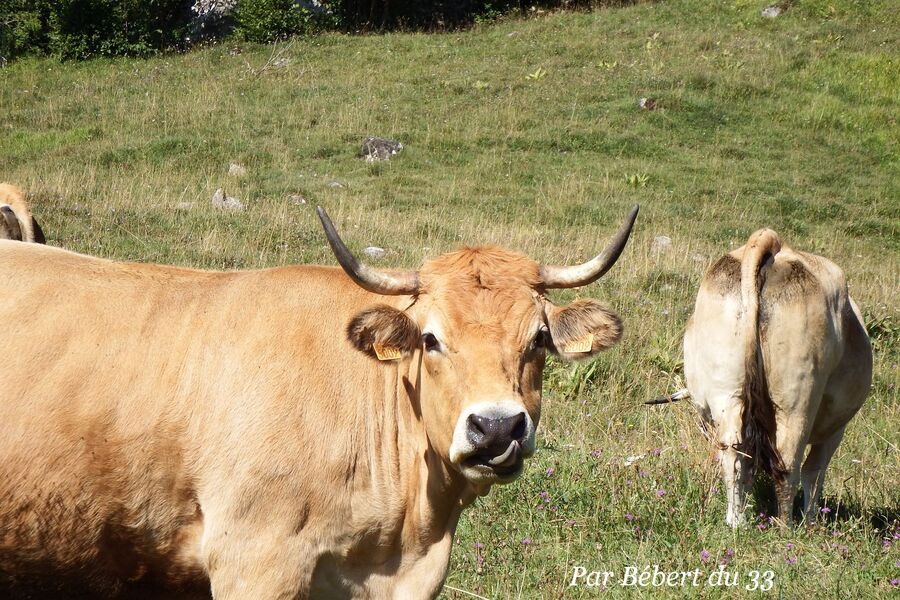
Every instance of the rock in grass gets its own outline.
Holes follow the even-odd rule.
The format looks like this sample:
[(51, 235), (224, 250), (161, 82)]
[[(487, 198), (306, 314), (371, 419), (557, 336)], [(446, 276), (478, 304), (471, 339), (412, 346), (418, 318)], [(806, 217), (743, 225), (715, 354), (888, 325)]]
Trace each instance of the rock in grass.
[(307, 202), (305, 197), (301, 194), (292, 194), (287, 197), (293, 204), (298, 205), (303, 205)]
[(214, 194), (211, 201), (214, 207), (220, 209), (236, 211), (241, 211), (244, 209), (244, 205), (236, 198), (227, 196), (222, 188), (218, 188)]
[(191, 210), (194, 206), (194, 202), (178, 202), (175, 206), (175, 210), (182, 211), (187, 211)]
[(236, 177), (243, 177), (247, 172), (247, 168), (240, 164), (235, 162), (230, 162), (228, 169), (228, 175)]
[(645, 110), (651, 111), (656, 109), (658, 104), (656, 99), (647, 97), (644, 97), (639, 100), (639, 107)]
[(656, 236), (652, 242), (651, 249), (654, 253), (659, 254), (663, 254), (668, 252), (671, 248), (672, 244), (672, 239), (668, 236), (663, 235), (659, 236)]
[(784, 11), (784, 7), (776, 4), (767, 7), (761, 11), (761, 16), (768, 18), (775, 18), (781, 15)]
[(360, 156), (368, 162), (387, 160), (402, 151), (403, 146), (400, 142), (377, 137), (367, 137), (363, 142)]

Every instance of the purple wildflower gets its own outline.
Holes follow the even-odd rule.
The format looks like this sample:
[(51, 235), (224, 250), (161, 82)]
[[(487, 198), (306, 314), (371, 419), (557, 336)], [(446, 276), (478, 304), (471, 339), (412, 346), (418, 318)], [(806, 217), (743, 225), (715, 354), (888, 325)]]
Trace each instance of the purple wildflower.
[(555, 468), (551, 467), (549, 467), (546, 471), (546, 476), (548, 477), (553, 476), (555, 472)]
[(822, 514), (828, 514), (832, 512), (830, 507), (825, 506), (820, 509)]
[(658, 489), (656, 493), (657, 497), (660, 498), (664, 497), (667, 493), (668, 492), (664, 489)]
[(626, 513), (624, 516), (624, 518), (628, 521), (633, 521), (638, 518), (636, 515), (630, 513)]
[(786, 559), (786, 563), (790, 565), (795, 565), (797, 562), (797, 557), (795, 556), (791, 556), (793, 557), (789, 557)]
[(791, 550), (795, 548), (795, 546), (793, 543), (789, 542), (786, 545), (786, 549)]
[(700, 558), (703, 563), (707, 563), (708, 562), (710, 557), (710, 553), (708, 550), (704, 549), (700, 552)]
[(521, 544), (524, 546), (528, 546), (532, 544), (532, 542), (531, 538), (527, 537), (526, 537), (521, 540)]
[(734, 555), (734, 550), (726, 547), (725, 551), (724, 556), (720, 559), (719, 564), (724, 565), (728, 565), (730, 561)]
[(890, 581), (891, 586), (895, 588), (900, 587), (900, 578), (895, 578)]

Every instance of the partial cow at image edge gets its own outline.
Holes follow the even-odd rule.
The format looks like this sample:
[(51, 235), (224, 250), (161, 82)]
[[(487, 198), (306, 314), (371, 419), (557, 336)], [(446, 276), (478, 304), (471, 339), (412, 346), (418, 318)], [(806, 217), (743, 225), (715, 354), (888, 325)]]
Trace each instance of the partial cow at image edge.
[(16, 186), (6, 183), (0, 183), (0, 224), (0, 239), (8, 239), (27, 242), (33, 242), (42, 244), (46, 243), (43, 231), (33, 215), (22, 191)]

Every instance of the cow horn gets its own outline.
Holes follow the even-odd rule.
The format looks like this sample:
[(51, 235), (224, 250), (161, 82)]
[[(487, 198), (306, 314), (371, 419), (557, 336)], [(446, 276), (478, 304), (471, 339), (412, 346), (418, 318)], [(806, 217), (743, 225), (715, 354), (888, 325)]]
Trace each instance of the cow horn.
[(415, 295), (419, 289), (418, 271), (410, 271), (388, 272), (375, 269), (359, 261), (350, 251), (342, 241), (326, 211), (318, 205), (317, 212), (326, 234), (329, 243), (338, 261), (346, 273), (361, 287), (371, 292), (384, 295)]
[(540, 270), (540, 275), (545, 288), (570, 288), (588, 285), (603, 276), (616, 262), (623, 250), (628, 239), (640, 206), (635, 205), (632, 209), (606, 249), (590, 261), (576, 266), (563, 266), (541, 265)]

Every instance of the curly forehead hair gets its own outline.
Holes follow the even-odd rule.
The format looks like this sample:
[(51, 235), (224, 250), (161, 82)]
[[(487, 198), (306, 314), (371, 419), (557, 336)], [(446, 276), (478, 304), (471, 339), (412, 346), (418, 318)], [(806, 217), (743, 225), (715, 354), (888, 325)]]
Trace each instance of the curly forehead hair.
[(428, 294), (443, 305), (449, 318), (468, 324), (491, 328), (500, 328), (505, 317), (524, 312), (534, 307), (534, 293), (541, 286), (540, 267), (537, 263), (525, 255), (493, 246), (479, 247), (465, 247), (452, 253), (446, 254), (424, 264), (420, 272), (420, 278), (423, 293)]

